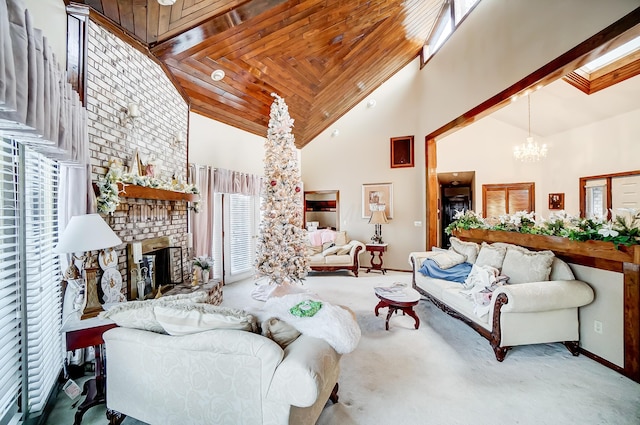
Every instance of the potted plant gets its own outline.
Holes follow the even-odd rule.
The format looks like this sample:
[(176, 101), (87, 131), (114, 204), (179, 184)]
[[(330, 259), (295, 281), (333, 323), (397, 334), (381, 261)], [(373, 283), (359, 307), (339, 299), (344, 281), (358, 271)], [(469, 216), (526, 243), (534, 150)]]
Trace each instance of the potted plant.
[(198, 256), (193, 259), (193, 268), (199, 268), (201, 271), (202, 282), (205, 283), (209, 282), (210, 273), (213, 266), (213, 261), (210, 257), (204, 256)]

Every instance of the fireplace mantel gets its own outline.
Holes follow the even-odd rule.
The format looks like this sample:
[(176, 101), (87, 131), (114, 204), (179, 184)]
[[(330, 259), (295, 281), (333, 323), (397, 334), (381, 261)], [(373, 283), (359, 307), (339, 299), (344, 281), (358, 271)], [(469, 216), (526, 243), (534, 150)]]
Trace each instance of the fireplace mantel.
[[(199, 195), (197, 194), (174, 191), (148, 187), (122, 183), (118, 183), (119, 196), (125, 198), (131, 198), (157, 200), (194, 202), (199, 200)], [(94, 182), (93, 187), (97, 195), (99, 195), (99, 190), (96, 184)]]

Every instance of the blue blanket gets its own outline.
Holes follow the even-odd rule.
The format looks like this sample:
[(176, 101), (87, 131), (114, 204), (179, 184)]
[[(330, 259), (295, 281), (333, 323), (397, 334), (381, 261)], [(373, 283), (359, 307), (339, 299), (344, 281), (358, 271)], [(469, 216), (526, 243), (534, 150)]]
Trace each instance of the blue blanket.
[(430, 259), (426, 259), (423, 263), (421, 268), (418, 271), (426, 276), (460, 283), (464, 283), (472, 268), (472, 264), (465, 262), (447, 269), (441, 269), (436, 262)]

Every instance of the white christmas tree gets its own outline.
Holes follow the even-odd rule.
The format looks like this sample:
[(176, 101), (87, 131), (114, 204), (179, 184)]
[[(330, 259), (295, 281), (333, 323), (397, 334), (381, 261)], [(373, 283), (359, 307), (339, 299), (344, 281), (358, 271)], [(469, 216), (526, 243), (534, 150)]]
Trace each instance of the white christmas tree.
[(309, 266), (305, 246), (306, 231), (302, 226), (302, 203), (301, 182), (294, 142), (294, 136), (291, 129), (294, 121), (290, 116), (285, 101), (278, 95), (272, 94), (275, 99), (271, 107), (267, 138), (265, 145), (265, 175), (264, 200), (262, 206), (263, 215), (261, 223), (256, 260), (256, 268), (258, 276), (267, 276), (270, 284), (294, 283), (305, 278), (309, 270)]

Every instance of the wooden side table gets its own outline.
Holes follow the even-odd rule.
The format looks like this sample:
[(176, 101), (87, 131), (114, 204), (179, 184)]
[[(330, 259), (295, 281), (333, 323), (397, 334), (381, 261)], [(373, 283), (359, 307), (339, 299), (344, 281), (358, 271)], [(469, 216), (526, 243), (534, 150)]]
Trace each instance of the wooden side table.
[(117, 326), (114, 322), (96, 317), (84, 320), (71, 320), (63, 326), (62, 331), (65, 335), (66, 351), (72, 351), (78, 349), (87, 348), (93, 345), (95, 352), (95, 378), (86, 381), (83, 388), (83, 394), (86, 394), (85, 400), (81, 403), (75, 415), (74, 425), (80, 425), (84, 413), (90, 408), (97, 405), (105, 403), (106, 399), (105, 386), (105, 374), (103, 358), (104, 354), (102, 349), (104, 342), (102, 336), (106, 331)]
[[(383, 267), (383, 253), (387, 251), (388, 244), (384, 243), (385, 244), (366, 244), (366, 251), (371, 253), (371, 263), (370, 267), (368, 267), (366, 272), (368, 273), (372, 270), (376, 270), (381, 272), (382, 274), (386, 274), (386, 271)], [(375, 253), (378, 253), (378, 261), (377, 263)]]

